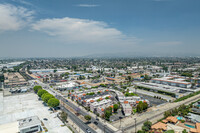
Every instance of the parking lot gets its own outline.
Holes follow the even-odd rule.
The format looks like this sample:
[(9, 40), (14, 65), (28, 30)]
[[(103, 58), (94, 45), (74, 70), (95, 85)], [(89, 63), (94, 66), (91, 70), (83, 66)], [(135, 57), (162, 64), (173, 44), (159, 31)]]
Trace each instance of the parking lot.
[[(64, 124), (56, 117), (57, 115), (57, 113), (53, 113), (47, 109), (49, 109), (49, 107), (47, 107), (42, 104), (42, 101), (38, 101), (38, 98), (36, 94), (32, 93), (27, 93), (29, 94), (26, 94), (11, 96), (4, 97), (3, 100), (0, 100), (1, 104), (3, 104), (3, 108), (0, 111), (0, 124), (4, 124), (14, 122), (20, 119), (21, 119), (32, 116), (38, 116), (40, 119), (45, 125), (50, 133), (59, 133), (64, 132), (71, 133), (71, 130), (67, 129), (69, 128), (65, 126), (63, 127), (60, 126)], [(43, 119), (46, 118), (46, 120)]]
[(146, 95), (139, 93), (137, 93), (139, 96), (145, 99), (148, 99), (150, 103), (150, 106), (155, 106), (168, 102), (165, 100), (159, 99)]

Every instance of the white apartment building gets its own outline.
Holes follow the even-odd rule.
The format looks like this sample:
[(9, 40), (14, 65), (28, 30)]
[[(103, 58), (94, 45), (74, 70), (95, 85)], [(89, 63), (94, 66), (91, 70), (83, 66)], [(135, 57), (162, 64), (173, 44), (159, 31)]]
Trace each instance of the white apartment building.
[(104, 109), (112, 105), (113, 103), (113, 101), (109, 99), (107, 100), (105, 99), (99, 102), (94, 102), (90, 104), (90, 109), (92, 112), (97, 111), (97, 108), (104, 108)]
[(125, 116), (127, 116), (131, 115), (132, 111), (132, 108), (130, 104), (125, 102), (121, 104), (122, 106), (123, 111)]

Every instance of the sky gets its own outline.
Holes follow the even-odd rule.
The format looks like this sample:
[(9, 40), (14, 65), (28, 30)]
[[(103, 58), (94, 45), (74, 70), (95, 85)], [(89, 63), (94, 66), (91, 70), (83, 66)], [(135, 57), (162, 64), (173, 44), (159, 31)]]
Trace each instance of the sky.
[(109, 55), (109, 54), (121, 56), (125, 55), (134, 56), (200, 56), (200, 0), (0, 0), (0, 57), (75, 57), (91, 55)]

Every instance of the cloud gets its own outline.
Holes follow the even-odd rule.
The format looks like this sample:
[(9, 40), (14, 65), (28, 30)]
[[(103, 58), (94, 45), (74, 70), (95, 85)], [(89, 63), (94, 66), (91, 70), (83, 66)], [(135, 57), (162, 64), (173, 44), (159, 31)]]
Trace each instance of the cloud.
[(14, 2), (20, 3), (24, 5), (33, 6), (33, 4), (27, 1), (23, 0), (11, 0)]
[(43, 19), (39, 21), (32, 25), (32, 29), (38, 31), (44, 32), (51, 36), (53, 36), (59, 38), (59, 39), (72, 44), (97, 44), (104, 45), (102, 44), (109, 45), (113, 45), (111, 44), (118, 45), (123, 45), (121, 46), (128, 45), (132, 45), (139, 41), (140, 40), (136, 38), (131, 36), (132, 37), (127, 36), (120, 31), (114, 28), (110, 28), (106, 23), (99, 21), (95, 21), (86, 19), (82, 19), (65, 17), (66, 18), (63, 18)]
[(90, 4), (80, 4), (75, 6), (82, 7), (96, 7), (100, 5)]
[(159, 42), (155, 43), (156, 45), (163, 46), (170, 46), (179, 45), (183, 43), (179, 41), (168, 41), (166, 42)]
[(1, 13), (0, 22), (0, 32), (7, 31), (15, 31), (19, 30), (25, 26), (32, 20), (33, 16), (31, 16), (35, 13), (32, 11), (30, 11), (23, 7), (19, 7), (8, 4), (0, 4), (0, 15)]

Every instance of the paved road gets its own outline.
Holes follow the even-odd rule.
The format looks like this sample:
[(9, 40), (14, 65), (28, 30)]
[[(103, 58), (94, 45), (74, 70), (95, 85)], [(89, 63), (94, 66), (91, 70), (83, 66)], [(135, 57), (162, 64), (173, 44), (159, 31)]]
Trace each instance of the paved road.
[[(61, 106), (63, 111), (65, 111), (73, 122), (84, 131), (86, 132), (86, 129), (91, 129), (89, 130), (93, 133), (96, 133), (96, 131), (95, 131), (86, 124), (75, 115), (67, 109), (65, 107)], [(48, 89), (50, 92), (48, 93), (52, 92), (50, 93), (56, 97), (58, 97), (59, 94), (50, 88), (50, 86), (39, 81), (37, 81), (44, 89)], [(66, 103), (66, 99), (65, 101), (63, 98), (63, 97), (60, 96), (59, 98), (61, 99), (62, 98), (62, 102), (64, 100), (65, 104)]]
[[(69, 118), (80, 128), (81, 128), (85, 133), (87, 128), (88, 129), (93, 133), (97, 133), (95, 131), (86, 124), (83, 122), (75, 115), (67, 109), (65, 107), (61, 106), (63, 111), (67, 113)], [(78, 132), (80, 132), (79, 130)]]
[[(57, 98), (59, 95), (59, 99), (60, 99), (71, 107), (76, 110), (77, 109), (77, 105), (76, 107), (73, 103), (67, 102), (66, 101), (64, 97), (60, 96), (60, 94), (51, 89), (50, 86), (39, 81), (37, 82), (40, 83), (43, 87), (44, 89), (48, 89), (54, 94), (52, 95), (57, 95)], [(97, 127), (104, 131), (104, 133), (114, 133), (114, 131), (104, 124), (102, 122), (98, 121), (97, 120), (98, 124)], [(84, 111), (80, 109), (80, 112), (79, 113), (84, 116), (89, 114)], [(92, 122), (96, 121), (96, 118), (95, 118), (91, 116), (91, 120)]]
[[(93, 122), (97, 121), (95, 122), (98, 122), (97, 127), (104, 131), (106, 133), (113, 133), (114, 131), (105, 125), (101, 123), (102, 122), (95, 120), (97, 119), (91, 116), (91, 121)], [(72, 103), (68, 101), (67, 103), (66, 100), (66, 99), (60, 96), (57, 96), (57, 97), (68, 105), (75, 110), (77, 110), (78, 107), (76, 106)], [(80, 114), (84, 116), (89, 114), (84, 111), (80, 109), (79, 112)]]
[[(193, 97), (189, 99), (184, 100), (186, 101), (178, 102), (181, 103), (175, 106), (169, 106), (172, 108), (164, 110), (163, 110), (159, 113), (152, 116), (146, 117), (146, 119), (138, 122), (136, 123), (136, 127), (142, 124), (148, 119), (148, 120), (152, 120), (160, 116), (163, 116), (164, 112), (168, 110), (171, 110), (178, 107), (183, 104), (188, 104), (193, 102), (199, 99), (200, 99), (200, 95)], [(133, 122), (133, 124), (124, 128), (124, 131), (131, 130), (129, 129), (135, 128), (135, 124)]]

